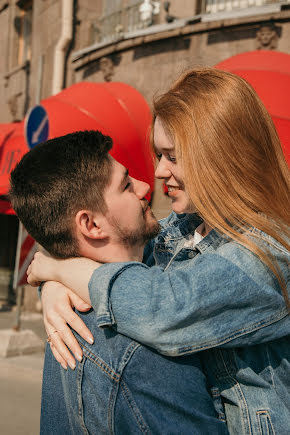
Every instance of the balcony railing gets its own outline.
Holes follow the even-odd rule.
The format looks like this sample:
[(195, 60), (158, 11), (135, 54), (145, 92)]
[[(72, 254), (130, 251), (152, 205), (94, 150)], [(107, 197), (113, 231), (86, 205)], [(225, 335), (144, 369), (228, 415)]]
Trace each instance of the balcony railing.
[[(148, 26), (148, 22), (142, 22), (139, 9), (144, 0), (140, 0), (140, 1), (130, 6), (125, 7), (109, 15), (104, 16), (94, 23), (92, 27), (91, 43), (110, 43), (122, 39), (123, 35), (144, 28)], [(244, 11), (247, 9), (263, 7), (273, 5), (278, 5), (284, 2), (290, 3), (290, 0), (206, 0), (201, 0), (201, 14), (207, 14), (210, 18), (210, 14), (214, 14), (235, 11)]]
[(144, 2), (141, 0), (138, 2), (131, 6), (128, 6), (109, 15), (103, 17), (96, 22), (93, 27), (93, 33), (92, 42), (112, 42), (119, 39), (125, 33), (134, 31), (146, 27), (146, 25), (141, 21), (139, 9), (141, 4)]
[(210, 14), (214, 14), (220, 12), (225, 12), (250, 8), (264, 6), (280, 2), (276, 0), (203, 0), (202, 5), (202, 13)]

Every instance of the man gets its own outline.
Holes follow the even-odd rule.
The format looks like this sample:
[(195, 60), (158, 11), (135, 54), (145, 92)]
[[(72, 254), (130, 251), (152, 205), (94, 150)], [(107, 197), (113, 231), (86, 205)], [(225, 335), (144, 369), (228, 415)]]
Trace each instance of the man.
[[(97, 326), (94, 311), (79, 314), (96, 338), (94, 344), (88, 344), (81, 336), (75, 335), (82, 349), (83, 356), (69, 371), (62, 367), (54, 360), (50, 347), (46, 349), (43, 379), (41, 429), (41, 434), (78, 434), (82, 433), (103, 434), (167, 434), (187, 433), (208, 434), (228, 433), (225, 424), (219, 421), (197, 356), (174, 358), (164, 357), (111, 329), (102, 329)], [(141, 261), (145, 242), (158, 234), (159, 226), (144, 198), (149, 189), (148, 185), (129, 176), (128, 171), (108, 154), (113, 141), (99, 132), (89, 131), (74, 133), (39, 145), (26, 154), (11, 174), (11, 202), (20, 219), (30, 234), (55, 258), (83, 256), (100, 262)], [(50, 336), (58, 336), (58, 331), (49, 331)]]

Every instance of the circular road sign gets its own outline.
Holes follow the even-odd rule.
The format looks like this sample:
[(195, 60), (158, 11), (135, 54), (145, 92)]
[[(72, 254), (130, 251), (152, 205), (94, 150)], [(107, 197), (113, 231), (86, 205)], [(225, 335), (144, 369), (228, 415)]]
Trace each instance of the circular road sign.
[(33, 148), (40, 143), (45, 141), (48, 139), (49, 131), (49, 122), (48, 115), (44, 107), (40, 105), (37, 105), (30, 109), (25, 119), (25, 124), (24, 128), (25, 134), (25, 138), (29, 148)]

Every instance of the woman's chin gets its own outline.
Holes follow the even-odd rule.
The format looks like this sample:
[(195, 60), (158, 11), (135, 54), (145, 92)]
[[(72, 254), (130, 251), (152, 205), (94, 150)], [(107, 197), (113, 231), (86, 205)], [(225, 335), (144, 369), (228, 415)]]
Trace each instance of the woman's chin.
[(193, 205), (187, 204), (178, 204), (178, 202), (172, 202), (171, 207), (172, 205), (172, 210), (177, 214), (191, 213), (195, 213), (197, 212), (195, 208), (195, 207), (191, 206)]
[(172, 209), (175, 213), (179, 214), (188, 213), (187, 208), (188, 207), (184, 207), (180, 204), (178, 204), (172, 203)]

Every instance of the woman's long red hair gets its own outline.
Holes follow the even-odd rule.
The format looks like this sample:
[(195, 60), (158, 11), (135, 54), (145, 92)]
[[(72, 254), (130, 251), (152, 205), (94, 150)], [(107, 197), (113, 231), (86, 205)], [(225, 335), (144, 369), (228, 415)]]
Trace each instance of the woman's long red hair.
[(251, 86), (240, 77), (230, 73), (212, 68), (197, 68), (185, 73), (176, 81), (166, 93), (156, 98), (153, 104), (154, 119), (158, 116), (166, 132), (175, 145), (177, 158), (183, 167), (186, 190), (189, 197), (203, 219), (211, 226), (251, 250), (272, 270), (279, 282), (288, 308), (290, 304), (285, 281), (281, 277), (279, 269), (273, 257), (256, 243), (254, 237), (248, 238), (248, 231), (253, 227), (261, 230), (275, 239), (289, 252), (290, 204), (289, 171), (274, 124), (263, 104)]

